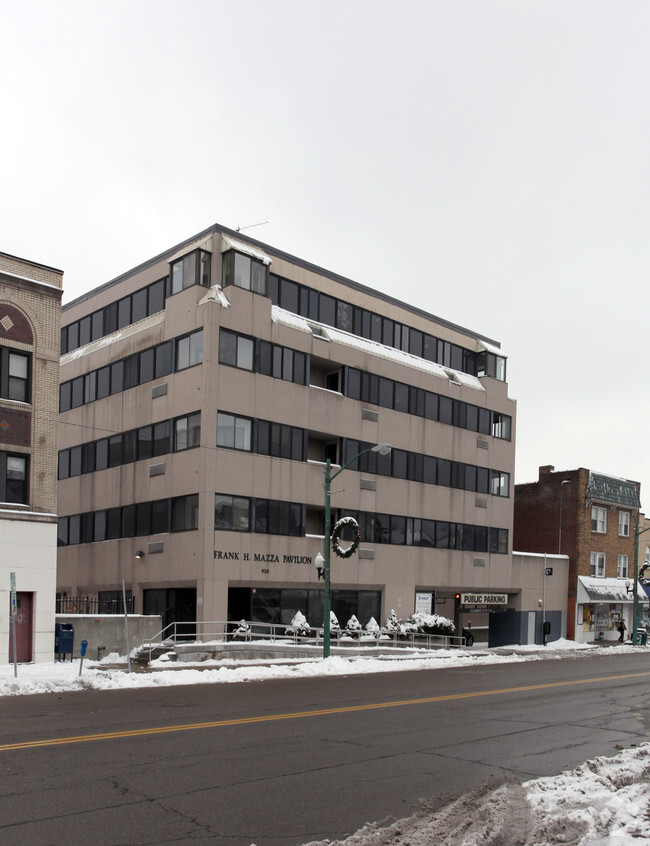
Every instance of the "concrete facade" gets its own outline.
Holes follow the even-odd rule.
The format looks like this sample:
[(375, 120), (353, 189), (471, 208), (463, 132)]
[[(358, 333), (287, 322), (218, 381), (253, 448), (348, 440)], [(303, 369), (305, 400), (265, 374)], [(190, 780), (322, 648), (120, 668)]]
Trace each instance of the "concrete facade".
[[(517, 550), (562, 553), (569, 557), (567, 609), (568, 614), (567, 629), (569, 638), (583, 641), (618, 639), (617, 625), (622, 618), (629, 632), (632, 625), (632, 600), (626, 589), (626, 581), (632, 580), (635, 549), (634, 533), (640, 505), (640, 483), (591, 471), (585, 468), (556, 472), (554, 466), (540, 466), (538, 482), (515, 485), (514, 530), (514, 543)], [(592, 589), (593, 598), (590, 602), (586, 588), (594, 579), (601, 582), (601, 590)], [(611, 590), (603, 589), (612, 580)]]
[(11, 575), (15, 575), (17, 649), (17, 661), (51, 661), (53, 656), (56, 577), (57, 445), (62, 271), (0, 252), (0, 487), (0, 650), (1, 662), (13, 661)]
[(351, 613), (383, 622), (392, 608), (402, 618), (414, 611), (416, 592), (431, 596), (431, 609), (457, 620), (456, 592), (467, 590), (506, 594), (513, 604), (512, 522), (516, 408), (505, 380), (505, 358), (496, 342), (228, 229), (215, 226), (65, 306), (62, 332), (59, 497), (59, 593), (110, 596), (120, 589), (122, 578), (135, 600), (135, 612), (161, 615), (164, 623), (247, 619), (287, 623), (299, 609), (314, 627), (322, 624), (322, 581), (314, 561), (323, 548), (325, 460), (341, 465), (376, 443), (390, 442), (394, 450), (386, 459), (365, 458), (338, 476), (332, 488), (333, 516), (356, 515), (362, 528), (359, 550), (349, 560), (332, 555), (333, 608), (344, 626)]

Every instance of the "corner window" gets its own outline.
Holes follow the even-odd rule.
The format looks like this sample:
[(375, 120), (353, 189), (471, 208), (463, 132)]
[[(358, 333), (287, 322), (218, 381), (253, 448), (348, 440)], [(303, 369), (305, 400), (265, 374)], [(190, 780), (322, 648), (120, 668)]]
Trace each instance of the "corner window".
[(176, 370), (179, 371), (190, 367), (202, 363), (203, 341), (203, 336), (202, 329), (192, 334), (178, 340), (176, 351)]
[(176, 419), (174, 425), (174, 451), (180, 451), (199, 446), (200, 442), (200, 412), (182, 417)]
[(172, 501), (172, 532), (181, 531), (194, 530), (198, 529), (198, 515), (199, 499), (198, 494), (194, 494), (175, 498)]
[(251, 451), (251, 445), (252, 421), (248, 418), (238, 416), (230, 414), (219, 412), (217, 418), (217, 446)]
[(246, 532), (250, 531), (250, 499), (246, 497), (239, 497), (227, 495), (215, 494), (215, 530), (239, 531)]
[(190, 253), (171, 264), (171, 295), (175, 294), (187, 288), (197, 285), (210, 287), (210, 253), (202, 250), (197, 250)]
[(618, 535), (624, 537), (629, 537), (630, 533), (630, 512), (619, 511), (619, 528)]
[(591, 531), (598, 533), (606, 533), (607, 529), (607, 512), (606, 508), (592, 506), (591, 515)]
[(233, 251), (229, 251), (223, 255), (223, 286), (232, 285), (264, 295), (267, 293), (267, 267), (261, 260)]
[[(476, 366), (477, 370), (476, 375), (479, 377), (490, 377), (502, 381), (506, 381), (506, 358), (490, 352), (483, 351), (476, 354)], [(453, 369), (461, 369), (457, 367)]]
[(492, 429), (491, 433), (494, 437), (509, 440), (511, 439), (511, 417), (507, 415), (495, 412), (492, 414)]
[(490, 493), (493, 495), (508, 497), (509, 495), (509, 473), (491, 470), (491, 478)]
[(248, 370), (253, 370), (254, 360), (254, 343), (252, 339), (224, 330), (220, 330), (219, 353), (219, 363), (225, 364)]

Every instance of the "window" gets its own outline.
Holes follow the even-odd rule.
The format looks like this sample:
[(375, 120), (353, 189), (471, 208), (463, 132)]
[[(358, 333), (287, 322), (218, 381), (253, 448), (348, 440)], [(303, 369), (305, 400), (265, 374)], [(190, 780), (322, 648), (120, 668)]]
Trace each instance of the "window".
[(491, 494), (500, 496), (509, 497), (509, 474), (507, 473), (493, 470), (491, 472), (491, 488), (490, 490)]
[(177, 341), (176, 358), (176, 370), (179, 371), (201, 363), (202, 362), (203, 340), (203, 336), (202, 329)]
[(170, 421), (166, 420), (157, 423), (153, 425), (153, 456), (155, 457), (165, 455), (170, 452), (170, 429), (171, 431)]
[(510, 440), (511, 436), (511, 417), (507, 415), (495, 412), (492, 413), (492, 429), (491, 434), (495, 437)]
[(618, 532), (619, 536), (629, 537), (630, 533), (630, 512), (620, 511), (619, 514), (619, 528)]
[(199, 446), (200, 442), (200, 411), (187, 416), (178, 418), (174, 422), (174, 451), (180, 451)]
[(250, 531), (250, 499), (246, 497), (239, 497), (220, 494), (215, 494), (215, 529), (220, 530), (239, 531), (246, 532)]
[(172, 499), (172, 532), (181, 531), (194, 530), (198, 529), (198, 511), (199, 501), (198, 494), (183, 496)]
[(167, 278), (165, 277), (113, 303), (62, 328), (61, 333), (61, 355), (94, 341), (124, 327), (143, 319), (164, 309)]
[(221, 329), (219, 343), (219, 362), (228, 365), (248, 370), (253, 370), (254, 358), (254, 343), (252, 339)]
[(234, 251), (229, 251), (223, 255), (223, 286), (232, 285), (261, 294), (266, 295), (266, 266), (262, 261)]
[(0, 501), (7, 503), (16, 503), (29, 504), (28, 478), (29, 457), (25, 455), (14, 455), (4, 452), (0, 452)]
[(606, 533), (607, 529), (607, 513), (606, 508), (592, 506), (591, 515), (591, 528), (592, 532), (602, 533)]
[(217, 446), (251, 451), (251, 446), (252, 422), (249, 418), (241, 417), (235, 415), (219, 412), (217, 418)]
[(175, 294), (194, 285), (209, 287), (210, 283), (210, 254), (202, 250), (197, 250), (190, 253), (171, 264), (171, 295)]
[(626, 579), (628, 576), (628, 568), (629, 560), (628, 555), (619, 554), (617, 564), (617, 578), (622, 579)]
[(30, 369), (31, 355), (17, 352), (6, 348), (0, 348), (0, 396), (5, 399), (23, 402), (30, 402)]
[(604, 578), (606, 570), (606, 557), (605, 553), (597, 552), (590, 552), (590, 576), (593, 577)]
[(505, 381), (506, 375), (506, 358), (487, 351), (484, 351), (477, 354), (476, 358), (477, 370), (476, 375), (480, 377), (486, 376), (497, 379), (501, 381)]

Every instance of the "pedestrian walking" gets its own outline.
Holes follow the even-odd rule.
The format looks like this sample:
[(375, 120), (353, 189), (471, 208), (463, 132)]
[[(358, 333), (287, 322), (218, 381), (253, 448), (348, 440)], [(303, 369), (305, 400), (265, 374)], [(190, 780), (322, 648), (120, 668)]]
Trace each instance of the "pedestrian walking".
[(624, 642), (624, 638), (626, 627), (626, 626), (623, 620), (621, 619), (619, 623), (617, 628), (619, 632), (619, 642)]

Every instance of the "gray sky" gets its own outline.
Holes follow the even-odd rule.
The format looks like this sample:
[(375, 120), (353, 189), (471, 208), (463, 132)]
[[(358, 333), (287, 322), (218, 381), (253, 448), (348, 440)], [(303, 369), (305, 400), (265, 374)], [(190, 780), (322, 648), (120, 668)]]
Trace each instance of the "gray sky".
[(540, 464), (554, 464), (558, 470), (584, 467), (634, 479), (650, 490), (650, 456), (646, 447), (646, 284), (650, 263), (650, 3), (594, 0), (401, 0), (264, 0), (135, 0), (94, 3), (69, 0), (0, 0), (0, 250), (63, 269), (66, 302), (216, 222), (234, 228), (269, 221), (246, 232), (260, 240), (494, 338), (509, 357), (509, 392), (518, 403), (516, 482), (534, 481)]

